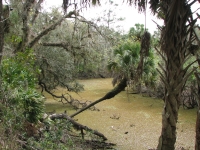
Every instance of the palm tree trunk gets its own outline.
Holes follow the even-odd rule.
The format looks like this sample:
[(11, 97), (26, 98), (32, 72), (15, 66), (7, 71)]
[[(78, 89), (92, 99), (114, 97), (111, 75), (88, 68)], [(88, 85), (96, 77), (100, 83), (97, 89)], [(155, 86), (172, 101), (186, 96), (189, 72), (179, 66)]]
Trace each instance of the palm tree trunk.
[(198, 107), (197, 111), (196, 126), (196, 135), (195, 139), (196, 137), (195, 142), (195, 150), (199, 150), (200, 148), (200, 105), (199, 107), (200, 99), (200, 86), (198, 82)]
[(178, 118), (178, 108), (179, 104), (177, 102), (177, 97), (173, 94), (172, 93), (167, 96), (165, 96), (165, 104), (162, 115), (162, 130), (161, 135), (159, 140), (159, 144), (157, 149), (160, 150), (173, 150), (176, 148), (174, 147), (176, 140), (176, 125)]
[(161, 41), (161, 49), (163, 53), (163, 57), (165, 62), (165, 69), (161, 64), (162, 74), (160, 71), (161, 79), (165, 85), (164, 107), (162, 115), (162, 129), (157, 150), (175, 150), (176, 134), (176, 126), (178, 118), (178, 112), (180, 104), (180, 96), (183, 88), (187, 79), (192, 72), (187, 72), (190, 65), (184, 68), (184, 64), (187, 57), (187, 51), (188, 47), (191, 43), (191, 40), (187, 38), (190, 32), (187, 32), (190, 28), (186, 26), (186, 24), (191, 15), (190, 5), (185, 0), (165, 0), (162, 4), (162, 8), (165, 16), (164, 19), (164, 26), (162, 30)]
[(162, 79), (165, 85), (164, 107), (163, 109), (162, 118), (162, 130), (161, 135), (159, 141), (158, 150), (173, 150), (176, 148), (174, 147), (176, 140), (176, 125), (178, 118), (178, 112), (180, 104), (180, 97), (182, 89), (186, 81), (186, 79), (191, 72), (185, 76), (185, 71), (187, 71), (183, 69), (183, 64), (185, 63), (181, 61), (181, 56), (182, 58), (184, 53), (179, 51), (179, 53), (175, 52), (175, 54), (171, 53), (168, 54), (168, 59), (166, 62), (166, 67), (165, 71), (163, 70), (165, 73), (164, 75), (161, 75), (161, 79)]
[[(196, 136), (195, 139), (196, 137), (195, 142), (195, 150), (199, 150), (200, 148), (200, 74), (196, 72), (195, 73), (195, 74), (198, 86), (198, 93), (196, 93), (196, 95), (198, 106), (197, 112), (196, 125)], [(199, 63), (200, 65), (200, 62)]]

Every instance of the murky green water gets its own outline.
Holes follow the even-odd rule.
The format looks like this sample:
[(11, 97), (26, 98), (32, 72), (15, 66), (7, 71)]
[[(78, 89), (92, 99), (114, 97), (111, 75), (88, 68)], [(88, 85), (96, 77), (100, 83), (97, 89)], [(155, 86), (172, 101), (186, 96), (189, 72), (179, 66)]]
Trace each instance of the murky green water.
[[(113, 143), (117, 143), (117, 149), (122, 150), (146, 150), (152, 148), (156, 148), (161, 131), (161, 115), (163, 104), (162, 100), (145, 97), (143, 97), (140, 95), (133, 94), (129, 94), (129, 102), (126, 91), (124, 91), (119, 94), (110, 100), (106, 100), (96, 105), (96, 107), (100, 109), (100, 111), (92, 111), (88, 110), (76, 116), (75, 119), (78, 119), (78, 122), (85, 125), (89, 127), (97, 130), (105, 135), (109, 139), (108, 141)], [(180, 109), (179, 120), (177, 126), (178, 127), (177, 134), (177, 142), (176, 147), (182, 147), (193, 150), (194, 148), (195, 128), (196, 110), (183, 110), (182, 108)], [(80, 84), (81, 83), (85, 85), (85, 90), (78, 95), (73, 93), (73, 96), (80, 100), (86, 101), (87, 100), (93, 101), (98, 99), (105, 95), (109, 91), (113, 88), (111, 82), (112, 79), (90, 79), (88, 80), (80, 80)], [(68, 113), (71, 114), (75, 111), (70, 107), (57, 102), (53, 100), (51, 96), (47, 95), (47, 102), (46, 100), (47, 111), (50, 111), (56, 109), (56, 112), (64, 112), (64, 110), (68, 110)], [(65, 91), (62, 89), (58, 89), (57, 94)], [(114, 117), (120, 118), (118, 119), (110, 119)]]

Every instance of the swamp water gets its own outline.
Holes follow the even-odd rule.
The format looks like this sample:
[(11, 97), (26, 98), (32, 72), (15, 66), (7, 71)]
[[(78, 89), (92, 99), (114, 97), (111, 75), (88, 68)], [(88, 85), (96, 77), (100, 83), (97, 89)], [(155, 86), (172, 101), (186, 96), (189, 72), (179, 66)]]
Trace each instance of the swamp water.
[[(123, 91), (111, 99), (107, 100), (95, 105), (101, 111), (95, 111), (87, 110), (78, 115), (73, 118), (78, 120), (78, 122), (91, 128), (97, 130), (102, 133), (108, 138), (108, 142), (117, 143), (116, 150), (147, 150), (152, 148), (156, 148), (161, 131), (162, 124), (161, 123), (161, 116), (163, 105), (163, 100), (145, 97), (137, 94), (129, 94), (129, 102), (126, 91)], [(196, 110), (185, 110), (180, 107), (179, 114), (179, 119), (177, 125), (177, 139), (176, 146), (178, 150), (182, 147), (190, 150), (194, 150), (195, 136), (195, 130)], [(79, 82), (84, 85), (85, 91), (78, 94), (72, 93), (73, 97), (80, 100), (84, 101), (88, 100), (90, 101), (94, 101), (102, 97), (109, 91), (113, 88), (111, 83), (112, 79), (98, 79), (80, 80)], [(69, 115), (74, 113), (76, 111), (69, 106), (56, 101), (50, 95), (46, 94), (47, 99), (46, 102), (46, 107), (47, 111), (56, 110), (57, 113), (67, 111)], [(66, 90), (59, 88), (55, 93), (64, 93)], [(120, 119), (111, 119), (116, 117)]]

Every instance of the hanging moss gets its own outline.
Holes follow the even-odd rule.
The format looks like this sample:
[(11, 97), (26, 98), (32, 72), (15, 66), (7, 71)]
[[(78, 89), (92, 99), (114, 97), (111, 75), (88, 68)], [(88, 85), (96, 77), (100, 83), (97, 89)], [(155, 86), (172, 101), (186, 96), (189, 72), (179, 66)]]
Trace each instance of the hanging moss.
[(144, 56), (148, 56), (150, 47), (150, 43), (151, 37), (150, 33), (147, 31), (145, 31), (142, 37), (141, 44), (141, 52), (139, 52), (144, 54)]

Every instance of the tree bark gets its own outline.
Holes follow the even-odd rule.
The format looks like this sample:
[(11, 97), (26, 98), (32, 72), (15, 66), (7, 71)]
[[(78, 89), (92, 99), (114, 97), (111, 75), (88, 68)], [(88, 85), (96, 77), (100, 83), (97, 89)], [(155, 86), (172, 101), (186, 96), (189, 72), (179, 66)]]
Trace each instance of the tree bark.
[[(195, 72), (195, 76), (197, 81), (198, 88), (198, 92), (196, 93), (195, 94), (197, 101), (198, 106), (197, 111), (196, 126), (196, 130), (195, 145), (195, 150), (199, 150), (200, 148), (200, 73)], [(196, 57), (199, 67), (200, 65), (200, 57), (198, 53), (195, 51), (199, 50), (200, 46), (200, 39), (198, 37), (196, 32), (194, 31), (195, 36), (197, 41), (197, 45), (198, 44), (196, 49), (194, 50)], [(200, 19), (200, 17), (198, 14), (198, 18)]]
[[(159, 143), (157, 149), (160, 150), (175, 150), (176, 134), (176, 126), (178, 118), (178, 112), (180, 104), (180, 96), (183, 88), (187, 79), (191, 74), (194, 70), (194, 68), (191, 72), (187, 72), (191, 65), (184, 68), (184, 64), (187, 58), (187, 50), (192, 42), (192, 36), (188, 38), (191, 33), (193, 26), (193, 18), (191, 18), (192, 15), (190, 7), (186, 0), (169, 0), (164, 2), (161, 6), (163, 10), (164, 16), (164, 25), (166, 25), (162, 28), (161, 41), (161, 49), (166, 57), (165, 64), (165, 68), (163, 67), (161, 68), (163, 73), (161, 73), (161, 79), (165, 85), (164, 107), (162, 115), (162, 128), (161, 135), (159, 139)], [(190, 26), (186, 26), (187, 21), (189, 21)]]
[(85, 107), (81, 109), (75, 113), (70, 116), (72, 118), (82, 112), (93, 106), (98, 103), (104, 101), (104, 100), (113, 98), (113, 97), (122, 91), (123, 91), (127, 84), (126, 85), (127, 79), (125, 78), (121, 80), (121, 81), (114, 89), (109, 92), (103, 97), (98, 100), (97, 100)]
[(4, 24), (3, 9), (3, 4), (2, 0), (0, 0), (0, 66), (1, 64), (3, 53), (4, 38)]
[[(195, 145), (195, 150), (199, 150), (200, 148), (200, 106), (198, 105), (197, 115), (196, 122), (196, 130)], [(200, 88), (198, 85), (198, 104), (200, 101)]]
[(157, 149), (160, 150), (173, 150), (176, 148), (174, 147), (176, 140), (176, 125), (178, 118), (178, 105), (176, 104), (174, 106), (170, 105), (175, 102), (176, 103), (176, 100), (176, 99), (171, 97), (171, 95), (166, 97), (166, 100), (164, 108), (162, 115), (162, 131), (161, 135), (159, 139), (159, 144)]
[[(3, 54), (4, 40), (4, 23), (3, 18), (4, 20), (3, 15), (3, 4), (2, 0), (0, 0), (0, 67), (1, 69), (2, 61)], [(2, 79), (1, 74), (2, 74), (0, 69), (0, 91), (1, 95), (3, 95), (2, 90)]]
[[(196, 125), (196, 130), (195, 145), (195, 150), (199, 150), (200, 148), (200, 73), (199, 75), (196, 71), (195, 74), (198, 86), (198, 93), (196, 93), (196, 95), (198, 106), (197, 112)], [(200, 61), (199, 64), (200, 66)]]
[(14, 51), (16, 52), (20, 51), (24, 51), (26, 49), (26, 45), (28, 42), (29, 37), (30, 33), (30, 29), (28, 24), (30, 17), (29, 19), (30, 15), (30, 10), (35, 1), (33, 0), (26, 0), (23, 5), (22, 12), (22, 22), (23, 26), (22, 31), (23, 31), (22, 40), (18, 45), (16, 50)]

